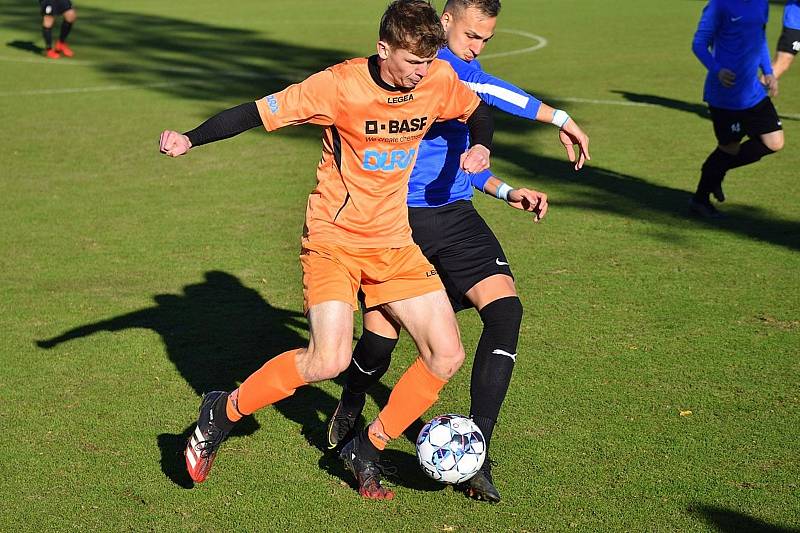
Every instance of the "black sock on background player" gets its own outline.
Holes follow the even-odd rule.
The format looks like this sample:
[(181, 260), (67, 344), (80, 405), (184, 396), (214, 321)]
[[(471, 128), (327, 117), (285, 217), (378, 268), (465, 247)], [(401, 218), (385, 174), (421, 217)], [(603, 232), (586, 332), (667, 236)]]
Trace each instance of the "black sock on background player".
[(66, 42), (68, 36), (72, 28), (73, 24), (64, 20), (61, 26), (60, 31), (59, 42)]
[(51, 49), (52, 47), (52, 28), (48, 28), (43, 26), (42, 29), (42, 33), (44, 40), (46, 49)]

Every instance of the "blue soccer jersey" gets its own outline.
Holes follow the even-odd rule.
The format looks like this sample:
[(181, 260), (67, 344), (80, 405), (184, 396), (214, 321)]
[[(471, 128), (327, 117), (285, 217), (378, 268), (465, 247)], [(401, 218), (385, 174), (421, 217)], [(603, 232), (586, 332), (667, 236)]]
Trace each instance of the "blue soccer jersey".
[(791, 29), (800, 30), (800, 0), (788, 0), (784, 9), (783, 26)]
[[(704, 90), (704, 100), (712, 106), (724, 109), (739, 110), (753, 107), (767, 96), (767, 92), (759, 81), (759, 67), (764, 74), (772, 74), (769, 51), (766, 39), (765, 28), (768, 18), (769, 5), (767, 0), (710, 0), (704, 9), (692, 45), (693, 52), (708, 70)], [(718, 78), (718, 73), (723, 68), (733, 71), (736, 76), (734, 86), (725, 88)]]
[[(468, 126), (457, 121), (448, 121), (435, 124), (425, 136), (419, 148), (417, 160), (410, 178), (408, 200), (409, 207), (433, 207), (445, 205), (460, 200), (469, 200), (473, 194), (472, 186), (481, 190), (492, 173), (488, 170), (477, 174), (469, 174), (460, 169), (460, 157), (469, 145)], [(461, 80), (469, 86), (487, 104), (514, 115), (534, 120), (542, 101), (511, 84), (485, 73), (477, 60), (467, 62), (458, 57), (447, 48), (442, 48), (438, 54), (438, 58), (449, 62)]]

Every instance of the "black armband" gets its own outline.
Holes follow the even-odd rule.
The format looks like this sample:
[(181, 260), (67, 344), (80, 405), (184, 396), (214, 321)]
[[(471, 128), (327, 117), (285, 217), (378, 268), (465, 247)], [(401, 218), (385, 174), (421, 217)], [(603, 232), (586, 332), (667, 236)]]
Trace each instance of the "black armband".
[(784, 52), (796, 55), (800, 52), (800, 29), (791, 28), (784, 26), (780, 37), (777, 44), (777, 51)]
[(467, 125), (469, 129), (470, 139), (470, 147), (475, 145), (480, 144), (491, 150), (494, 128), (493, 116), (489, 107), (485, 102), (481, 101), (479, 105), (470, 116), (467, 121)]
[(194, 147), (231, 137), (258, 126), (263, 125), (255, 102), (248, 102), (221, 112), (205, 121), (198, 127), (185, 133)]

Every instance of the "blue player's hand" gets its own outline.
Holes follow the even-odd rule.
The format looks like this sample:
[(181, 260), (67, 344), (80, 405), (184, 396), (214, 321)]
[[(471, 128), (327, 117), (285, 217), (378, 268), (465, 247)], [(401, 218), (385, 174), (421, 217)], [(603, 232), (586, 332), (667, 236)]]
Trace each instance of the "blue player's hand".
[(734, 86), (736, 82), (736, 74), (732, 71), (723, 67), (718, 73), (718, 78), (723, 87), (730, 88)]

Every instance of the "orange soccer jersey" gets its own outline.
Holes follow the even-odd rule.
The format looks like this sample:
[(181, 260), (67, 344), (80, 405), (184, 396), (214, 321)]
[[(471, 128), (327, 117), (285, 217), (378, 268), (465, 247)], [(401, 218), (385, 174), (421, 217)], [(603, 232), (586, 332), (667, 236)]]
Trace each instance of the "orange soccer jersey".
[(266, 129), (271, 131), (284, 126), (309, 123), (325, 126), (322, 157), (317, 170), (317, 185), (310, 195), (307, 206), (304, 239), (360, 248), (396, 248), (413, 244), (406, 206), (408, 183), (421, 139), (434, 122), (455, 119), (465, 121), (480, 103), (479, 98), (461, 82), (448, 63), (435, 59), (426, 76), (412, 90), (398, 91), (375, 79), (376, 56), (345, 61), (313, 75), (301, 82), (257, 101), (259, 112)]

